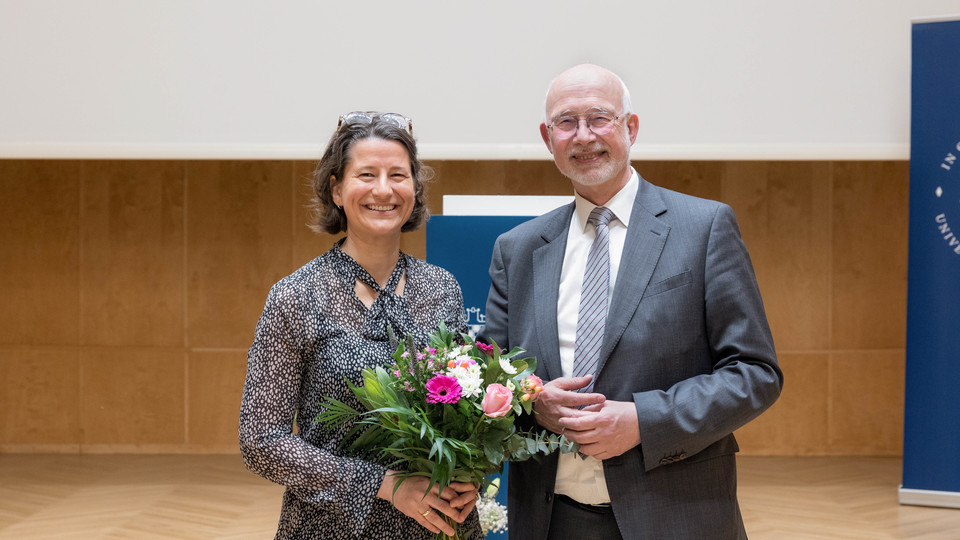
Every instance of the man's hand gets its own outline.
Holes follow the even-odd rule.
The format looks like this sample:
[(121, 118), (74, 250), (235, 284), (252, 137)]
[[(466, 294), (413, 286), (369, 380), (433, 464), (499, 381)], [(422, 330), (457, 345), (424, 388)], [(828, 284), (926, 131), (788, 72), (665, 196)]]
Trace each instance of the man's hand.
[(580, 443), (580, 452), (601, 460), (618, 456), (641, 443), (637, 413), (634, 402), (606, 401), (599, 404), (590, 406), (582, 410), (573, 410), (563, 418), (558, 419), (567, 439)]
[(579, 407), (603, 404), (605, 398), (602, 394), (594, 393), (580, 393), (575, 391), (586, 386), (592, 381), (592, 374), (582, 377), (561, 377), (548, 382), (544, 386), (535, 403), (534, 409), (536, 413), (535, 420), (541, 426), (555, 433), (561, 433), (564, 426), (558, 422), (563, 417), (570, 416), (577, 412)]

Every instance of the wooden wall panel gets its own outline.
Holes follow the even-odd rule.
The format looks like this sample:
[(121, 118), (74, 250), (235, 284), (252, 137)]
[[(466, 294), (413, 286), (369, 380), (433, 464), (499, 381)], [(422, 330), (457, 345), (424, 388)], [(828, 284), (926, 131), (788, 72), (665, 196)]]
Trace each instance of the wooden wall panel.
[(829, 449), (836, 454), (872, 455), (900, 455), (902, 451), (904, 395), (905, 357), (902, 351), (845, 351), (831, 353), (829, 391)]
[(197, 351), (189, 354), (188, 361), (188, 442), (191, 448), (236, 448), (238, 444), (238, 422), (242, 392), (246, 371), (246, 351), (210, 352)]
[(4, 304), (0, 312), (0, 344), (61, 345), (77, 345), (79, 330), (79, 224), (80, 190), (76, 162), (46, 161), (0, 161), (0, 199), (2, 206), (0, 213), (0, 296)]
[(829, 348), (830, 223), (830, 164), (821, 162), (760, 163), (756, 162), (733, 162), (725, 166), (722, 200), (730, 204), (736, 212), (744, 240), (750, 252), (777, 347), (780, 351), (824, 350)]
[(123, 451), (134, 450), (140, 445), (183, 445), (185, 441), (185, 353), (176, 349), (109, 347), (84, 349), (80, 352), (81, 375), (80, 379), (82, 444), (91, 447), (114, 447)]
[(188, 342), (189, 346), (203, 348), (248, 347), (269, 287), (291, 271), (292, 247), (293, 194), (291, 190), (292, 164), (287, 162), (205, 162), (189, 162), (187, 169), (187, 213)]
[(716, 200), (723, 200), (723, 180), (725, 176), (724, 163), (718, 162), (638, 162), (633, 164), (638, 173), (647, 180), (662, 187), (698, 197)]
[(313, 222), (311, 205), (313, 197), (312, 173), (316, 164), (312, 162), (294, 162), (292, 193), (294, 197), (294, 217), (291, 224), (293, 239), (293, 268), (298, 268), (330, 249), (333, 244), (343, 235), (333, 235), (325, 233), (316, 233), (307, 226)]
[(829, 355), (825, 353), (780, 353), (778, 358), (786, 383), (778, 401), (762, 415), (736, 432), (742, 453), (752, 455), (775, 455), (792, 454), (811, 455), (828, 454), (829, 386)]
[[(312, 162), (146, 161), (0, 161), (0, 287), (6, 308), (0, 313), (0, 452), (235, 452), (237, 416), (247, 350), (270, 285), (329, 248), (339, 235), (317, 235), (306, 229)], [(810, 162), (635, 162), (643, 177), (664, 187), (726, 202), (734, 208), (754, 264), (787, 381), (782, 397), (766, 414), (737, 432), (745, 454), (895, 454), (901, 451), (905, 315), (908, 167), (905, 162)], [(444, 194), (572, 194), (571, 186), (550, 161), (431, 161), (437, 177), (428, 187), (429, 208), (439, 215)], [(422, 230), (404, 235), (402, 249), (417, 257), (425, 256), (425, 234)]]
[(52, 445), (63, 445), (76, 449), (80, 440), (81, 428), (79, 409), (79, 394), (81, 386), (77, 353), (75, 349), (67, 348), (15, 347), (0, 347), (0, 448), (11, 445), (21, 445), (25, 451), (41, 451)]
[(121, 161), (84, 162), (81, 168), (83, 199), (81, 209), (81, 238), (83, 249), (81, 258), (80, 305), (81, 343), (85, 345), (182, 347), (184, 343), (184, 199), (184, 164), (176, 162)]
[(842, 349), (904, 348), (906, 331), (906, 297), (909, 191), (907, 163), (854, 163), (844, 162), (834, 165), (833, 217), (833, 256), (832, 279), (833, 283), (832, 332), (833, 346)]

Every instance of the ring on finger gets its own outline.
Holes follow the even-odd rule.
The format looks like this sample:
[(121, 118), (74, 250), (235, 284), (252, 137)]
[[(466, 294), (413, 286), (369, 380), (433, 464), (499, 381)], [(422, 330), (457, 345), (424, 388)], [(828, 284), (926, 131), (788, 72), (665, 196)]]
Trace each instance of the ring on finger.
[(433, 510), (429, 509), (428, 510), (420, 514), (424, 517), (426, 517), (432, 513), (432, 511)]

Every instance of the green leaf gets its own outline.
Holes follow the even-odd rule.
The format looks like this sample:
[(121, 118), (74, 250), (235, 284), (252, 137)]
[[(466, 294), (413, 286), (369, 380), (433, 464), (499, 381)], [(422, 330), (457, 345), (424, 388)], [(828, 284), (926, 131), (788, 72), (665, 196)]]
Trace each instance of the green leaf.
[(528, 453), (533, 454), (537, 453), (538, 447), (537, 441), (534, 437), (533, 439), (528, 439), (524, 442), (526, 442), (526, 449)]
[(502, 368), (495, 359), (487, 364), (484, 374), (484, 386), (497, 382), (504, 373)]
[(528, 357), (525, 359), (527, 366), (519, 375), (521, 380), (527, 376), (534, 373), (536, 369), (537, 365), (537, 361), (536, 357)]
[(482, 443), (484, 452), (486, 459), (492, 463), (498, 463), (502, 461), (504, 457), (504, 451), (503, 444), (505, 437), (505, 432), (498, 430), (491, 430), (483, 433)]
[(355, 420), (361, 413), (350, 406), (338, 400), (330, 398), (320, 404), (326, 409), (315, 417), (314, 422), (324, 424), (329, 427), (335, 428), (347, 422)]
[(524, 401), (520, 400), (519, 403), (523, 410), (527, 414), (532, 414), (534, 413), (533, 409), (534, 405), (531, 400)]
[(439, 351), (445, 349), (449, 350), (454, 346), (453, 341), (453, 334), (448, 331), (444, 322), (440, 321), (438, 325), (438, 330), (430, 335), (428, 345), (431, 348), (437, 349)]
[(559, 448), (562, 453), (570, 453), (579, 451), (579, 444), (575, 442), (569, 440), (563, 436), (559, 436)]
[(515, 360), (509, 363), (517, 370), (517, 374), (511, 377), (517, 380), (522, 380), (521, 374), (527, 370), (529, 365), (526, 359), (519, 360)]
[(509, 352), (500, 355), (502, 358), (511, 359), (525, 353), (525, 350), (518, 347), (514, 347)]

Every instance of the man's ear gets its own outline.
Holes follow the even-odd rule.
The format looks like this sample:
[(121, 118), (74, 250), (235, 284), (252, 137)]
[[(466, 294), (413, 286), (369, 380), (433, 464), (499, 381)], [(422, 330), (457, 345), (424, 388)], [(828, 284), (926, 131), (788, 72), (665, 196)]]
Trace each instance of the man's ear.
[(552, 145), (549, 136), (549, 132), (547, 127), (545, 123), (540, 123), (540, 132), (543, 140), (551, 154), (553, 154)]
[(634, 142), (638, 135), (639, 129), (639, 118), (637, 114), (631, 113), (628, 118), (626, 122), (628, 129), (629, 139), (631, 146)]

